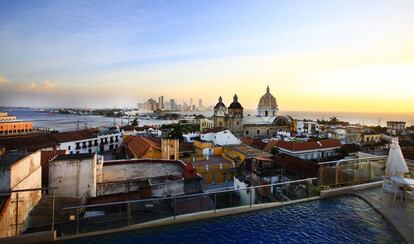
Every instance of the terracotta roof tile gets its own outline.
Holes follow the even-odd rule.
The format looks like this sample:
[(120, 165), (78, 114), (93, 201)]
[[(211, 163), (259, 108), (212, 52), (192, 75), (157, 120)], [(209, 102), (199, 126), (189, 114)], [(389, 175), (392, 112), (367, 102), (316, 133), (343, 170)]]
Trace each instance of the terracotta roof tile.
[(328, 139), (324, 140), (316, 141), (300, 142), (278, 141), (272, 141), (268, 143), (263, 151), (270, 152), (272, 151), (270, 150), (274, 147), (282, 148), (287, 150), (294, 151), (300, 151), (315, 150), (319, 149), (330, 148), (341, 147), (341, 143), (339, 140), (333, 139)]
[(144, 156), (147, 151), (151, 148), (161, 151), (161, 145), (154, 140), (141, 136), (130, 136), (126, 138), (125, 138), (124, 142), (125, 146), (130, 153), (130, 156), (136, 157), (138, 158)]

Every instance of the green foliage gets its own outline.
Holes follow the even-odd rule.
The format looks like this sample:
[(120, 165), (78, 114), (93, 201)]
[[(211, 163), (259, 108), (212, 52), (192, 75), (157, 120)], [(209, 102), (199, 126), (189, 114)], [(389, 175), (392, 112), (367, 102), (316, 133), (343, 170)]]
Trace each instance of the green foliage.
[(279, 154), (279, 152), (277, 148), (275, 147), (274, 146), (271, 150), (271, 154), (275, 156)]
[(340, 154), (344, 157), (345, 157), (349, 156), (349, 152), (348, 151), (345, 147), (340, 147), (342, 148), (339, 148), (335, 151)]
[(138, 121), (139, 120), (135, 117), (133, 121), (131, 122), (131, 126), (137, 127), (139, 125)]
[(183, 134), (199, 131), (199, 125), (197, 124), (165, 124), (161, 126), (162, 131), (163, 130), (168, 130), (166, 138), (171, 139), (176, 139), (183, 140)]

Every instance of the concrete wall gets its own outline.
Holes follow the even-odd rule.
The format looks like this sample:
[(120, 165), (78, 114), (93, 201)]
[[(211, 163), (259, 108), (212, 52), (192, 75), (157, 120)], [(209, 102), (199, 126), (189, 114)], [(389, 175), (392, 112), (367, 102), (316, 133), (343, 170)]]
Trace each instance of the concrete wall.
[(97, 160), (96, 155), (93, 159), (75, 160), (69, 160), (53, 161), (49, 163), (49, 187), (57, 187), (56, 194), (58, 196), (72, 197), (76, 198), (80, 198), (85, 200), (88, 197), (96, 197), (96, 179)]
[[(7, 237), (15, 235), (16, 226), (11, 226), (16, 224), (16, 199), (18, 194), (19, 196), (17, 220), (18, 226), (18, 234), (22, 233), (27, 228), (27, 219), (30, 212), (38, 203), (41, 198), (41, 191), (32, 191), (28, 192), (12, 193), (6, 202), (2, 211), (0, 214), (0, 237)], [(16, 177), (15, 179), (11, 179), (12, 188), (7, 190), (19, 190), (26, 189), (41, 188), (41, 174), (42, 172), (40, 164), (40, 150), (12, 165), (9, 172), (12, 177)]]
[(170, 182), (166, 184), (160, 184), (154, 185), (150, 188), (152, 188), (152, 196), (155, 197), (161, 197), (174, 196), (183, 195), (185, 194), (184, 185), (184, 181), (180, 180), (178, 181), (176, 181)]
[(174, 163), (152, 163), (147, 163), (126, 164), (106, 165), (104, 164), (102, 171), (102, 181), (98, 183), (112, 182), (117, 181), (122, 181), (142, 179), (150, 178), (159, 177), (170, 175), (175, 176), (181, 176), (183, 168)]
[[(245, 183), (241, 181), (240, 181), (236, 178), (234, 178), (234, 189), (240, 191), (236, 191), (236, 194), (239, 196), (240, 200), (240, 206), (243, 206), (250, 205), (250, 195), (251, 193), (252, 204), (254, 204), (255, 200), (255, 196), (254, 191), (249, 191), (251, 190), (246, 188), (250, 187)], [(240, 189), (242, 190), (239, 190)]]

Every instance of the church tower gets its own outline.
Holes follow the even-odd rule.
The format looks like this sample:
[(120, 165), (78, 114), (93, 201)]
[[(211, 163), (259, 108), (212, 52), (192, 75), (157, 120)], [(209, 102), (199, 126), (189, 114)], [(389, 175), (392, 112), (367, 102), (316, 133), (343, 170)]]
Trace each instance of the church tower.
[(242, 133), (243, 131), (243, 108), (239, 102), (238, 103), (238, 98), (236, 94), (235, 94), (233, 98), (233, 101), (228, 108), (228, 126), (230, 130), (234, 133)]

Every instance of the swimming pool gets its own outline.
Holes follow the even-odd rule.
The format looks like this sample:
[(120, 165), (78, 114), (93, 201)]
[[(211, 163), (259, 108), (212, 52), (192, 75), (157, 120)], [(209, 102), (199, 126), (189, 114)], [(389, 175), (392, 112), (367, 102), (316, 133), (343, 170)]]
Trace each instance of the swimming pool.
[(75, 240), (76, 243), (405, 243), (401, 237), (388, 222), (365, 202), (357, 197), (346, 196), (338, 198), (315, 201), (244, 214), (201, 221), (156, 228), (119, 233)]

